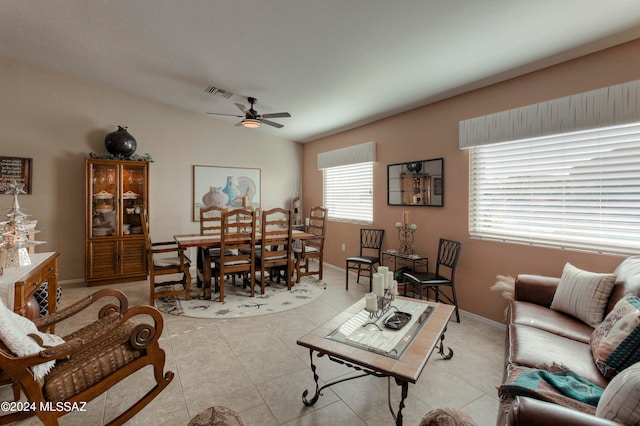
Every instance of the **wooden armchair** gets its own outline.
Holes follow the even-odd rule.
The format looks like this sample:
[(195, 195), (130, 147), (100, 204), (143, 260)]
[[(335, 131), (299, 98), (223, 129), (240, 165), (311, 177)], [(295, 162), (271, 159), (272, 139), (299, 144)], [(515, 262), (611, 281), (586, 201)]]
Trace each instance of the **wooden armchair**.
[[(0, 424), (8, 424), (35, 415), (46, 425), (58, 425), (58, 417), (69, 413), (74, 405), (78, 407), (93, 399), (138, 370), (152, 364), (156, 384), (141, 398), (112, 421), (108, 425), (121, 425), (134, 416), (158, 395), (173, 379), (174, 373), (170, 371), (164, 373), (165, 353), (157, 344), (163, 329), (163, 318), (158, 310), (150, 306), (136, 306), (129, 309), (126, 296), (118, 290), (103, 289), (53, 314), (35, 319), (34, 323), (39, 330), (43, 331), (61, 321), (78, 314), (82, 317), (84, 310), (99, 300), (106, 303), (100, 310), (96, 321), (63, 337), (65, 343), (45, 349), (34, 355), (26, 356), (16, 356), (0, 341), (0, 367), (6, 379), (25, 393), (27, 400), (32, 403), (35, 411), (22, 411), (0, 416)], [(55, 360), (55, 364), (43, 379), (36, 380), (31, 367)], [(46, 409), (47, 405), (56, 409)]]
[[(190, 260), (178, 246), (175, 241), (157, 242), (152, 242), (149, 233), (148, 219), (145, 210), (141, 215), (140, 219), (142, 226), (145, 239), (147, 255), (147, 262), (150, 276), (149, 280), (150, 284), (150, 305), (154, 305), (157, 298), (182, 295), (188, 300), (190, 299), (190, 291), (191, 277), (189, 269), (190, 267)], [(156, 277), (172, 275), (169, 279), (164, 279), (158, 282)], [(155, 291), (159, 287), (164, 287), (159, 291)]]

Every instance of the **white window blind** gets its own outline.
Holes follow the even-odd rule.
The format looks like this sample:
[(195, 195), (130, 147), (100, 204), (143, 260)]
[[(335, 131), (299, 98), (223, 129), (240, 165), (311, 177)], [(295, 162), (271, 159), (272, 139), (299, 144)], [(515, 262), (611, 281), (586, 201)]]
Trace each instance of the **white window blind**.
[(640, 254), (640, 123), (474, 147), (470, 149), (470, 233), (472, 237), (615, 254)]
[(373, 162), (365, 162), (351, 165), (323, 168), (323, 204), (328, 210), (328, 218), (332, 220), (368, 224), (373, 224)]

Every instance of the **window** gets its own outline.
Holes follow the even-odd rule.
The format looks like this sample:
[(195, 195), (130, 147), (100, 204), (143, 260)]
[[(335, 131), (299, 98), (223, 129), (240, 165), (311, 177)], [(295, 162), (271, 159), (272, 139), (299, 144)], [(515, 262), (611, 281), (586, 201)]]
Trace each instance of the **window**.
[(482, 238), (603, 253), (636, 254), (640, 253), (640, 122), (620, 126), (472, 147), (470, 155), (470, 237)]
[(373, 161), (342, 166), (323, 168), (323, 204), (328, 210), (328, 218), (332, 220), (365, 224), (373, 224)]

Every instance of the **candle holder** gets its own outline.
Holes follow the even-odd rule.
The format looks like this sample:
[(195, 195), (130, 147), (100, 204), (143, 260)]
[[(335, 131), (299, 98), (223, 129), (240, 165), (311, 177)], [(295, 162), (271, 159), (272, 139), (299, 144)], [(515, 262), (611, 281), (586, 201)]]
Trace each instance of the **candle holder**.
[[(378, 319), (387, 313), (391, 308), (398, 309), (391, 305), (395, 298), (395, 296), (390, 289), (385, 289), (383, 297), (377, 297), (377, 309), (375, 312), (367, 310), (369, 313), (369, 317), (371, 320)], [(363, 327), (370, 324), (375, 324), (375, 322), (368, 322), (363, 325)]]
[(396, 225), (398, 229), (398, 237), (400, 242), (400, 246), (399, 253), (408, 255), (413, 254), (412, 246), (415, 236), (415, 232), (418, 227), (414, 224), (409, 225), (405, 223), (406, 224), (397, 223)]

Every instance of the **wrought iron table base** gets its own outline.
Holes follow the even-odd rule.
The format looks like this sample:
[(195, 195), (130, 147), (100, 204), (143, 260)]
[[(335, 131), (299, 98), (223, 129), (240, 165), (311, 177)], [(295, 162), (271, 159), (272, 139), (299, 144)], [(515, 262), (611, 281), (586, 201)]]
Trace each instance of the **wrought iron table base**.
[[(396, 384), (401, 387), (401, 398), (398, 409), (397, 414), (394, 411), (391, 402), (391, 376), (384, 373), (375, 371), (355, 365), (326, 353), (318, 351), (317, 358), (319, 358), (326, 355), (332, 361), (363, 373), (329, 382), (320, 387), (318, 383), (319, 376), (316, 372), (317, 367), (314, 363), (313, 358), (314, 349), (310, 349), (310, 362), (316, 389), (314, 395), (309, 399), (306, 398), (310, 394), (308, 389), (303, 392), (302, 397), (303, 403), (307, 406), (313, 406), (318, 400), (324, 389), (343, 382), (367, 376), (382, 377), (387, 377), (388, 381), (388, 404), (391, 414), (395, 421), (396, 426), (402, 426), (403, 422), (403, 418), (402, 411), (405, 406), (405, 401), (408, 395), (408, 386), (409, 382), (395, 378)], [(440, 341), (437, 347), (439, 353), (443, 359), (447, 360), (453, 358), (453, 351), (449, 346), (446, 355), (444, 348), (444, 332), (440, 337)]]

